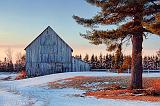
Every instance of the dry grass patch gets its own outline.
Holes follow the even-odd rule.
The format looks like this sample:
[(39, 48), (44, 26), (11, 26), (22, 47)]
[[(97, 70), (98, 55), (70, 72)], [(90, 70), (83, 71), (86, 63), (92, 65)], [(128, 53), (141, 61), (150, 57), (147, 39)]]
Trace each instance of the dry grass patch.
[(49, 85), (52, 88), (75, 88), (83, 90), (98, 90), (107, 89), (105, 90), (110, 89), (115, 89), (126, 88), (127, 86), (129, 77), (91, 77), (77, 76), (79, 77), (68, 78), (63, 80), (59, 80), (54, 82), (50, 82)]
[(130, 82), (130, 77), (126, 76), (110, 77), (91, 77), (77, 76), (79, 77), (68, 78), (66, 79), (53, 82), (51, 82), (48, 84), (50, 88), (54, 89), (61, 88), (73, 88), (83, 90), (84, 90), (87, 92), (83, 95), (89, 96), (93, 96), (99, 98), (120, 99), (133, 100), (149, 101), (153, 101), (156, 102), (160, 101), (160, 78), (143, 78), (143, 81), (144, 89), (132, 90), (128, 90), (127, 87), (129, 86)]

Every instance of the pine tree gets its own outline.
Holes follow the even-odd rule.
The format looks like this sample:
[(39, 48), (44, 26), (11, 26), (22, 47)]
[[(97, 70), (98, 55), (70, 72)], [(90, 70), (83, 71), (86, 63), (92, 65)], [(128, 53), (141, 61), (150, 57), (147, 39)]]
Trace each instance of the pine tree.
[[(160, 13), (156, 14), (155, 17), (154, 17), (156, 21), (152, 21), (152, 22), (148, 23), (147, 22), (143, 22), (143, 25), (146, 27), (146, 29), (150, 30), (153, 33), (157, 34), (157, 35), (160, 35), (160, 30), (157, 30), (157, 29), (160, 29)], [(156, 0), (153, 1), (156, 1)], [(160, 3), (160, 0), (159, 3)], [(157, 1), (158, 1), (158, 0)], [(155, 5), (156, 5), (156, 4)], [(158, 6), (158, 5), (157, 5)], [(160, 7), (159, 8), (160, 8)]]
[(90, 55), (86, 54), (83, 60), (86, 62), (89, 62), (89, 56)]
[(102, 68), (105, 69), (106, 69), (106, 56), (104, 54), (103, 58), (102, 62), (103, 60), (102, 64)]
[(95, 56), (95, 58), (94, 65), (96, 69), (99, 69), (100, 65), (99, 67), (99, 61), (97, 56)]
[(108, 65), (109, 63), (109, 69), (113, 68), (112, 67), (112, 55), (110, 53), (109, 58), (108, 63), (109, 61)]
[(148, 64), (148, 59), (146, 55), (143, 59), (143, 69), (145, 69), (146, 71)]
[(75, 59), (76, 58), (81, 60), (82, 58), (81, 54), (79, 55), (75, 55)]
[[(122, 66), (123, 62), (123, 55), (121, 51), (122, 48), (121, 45), (119, 45), (115, 54), (115, 67), (116, 69), (120, 69)], [(120, 71), (121, 71), (122, 70), (120, 70)]]
[(93, 70), (95, 67), (95, 63), (94, 65), (95, 61), (94, 53), (91, 57), (90, 61), (91, 67)]
[(103, 63), (103, 57), (102, 53), (100, 53), (99, 58), (99, 69), (102, 69), (103, 65), (102, 67)]
[(105, 57), (105, 69), (110, 69), (110, 61), (108, 53)]
[[(149, 33), (158, 34), (160, 27), (159, 22), (160, 22), (159, 18), (160, 6), (160, 1), (158, 0), (85, 0), (89, 3), (102, 9), (97, 14), (97, 15), (90, 19), (80, 18), (82, 17), (77, 16), (73, 16), (77, 23), (91, 28), (91, 31), (87, 31), (86, 35), (85, 33), (80, 35), (87, 39), (92, 43), (96, 45), (102, 44), (106, 44), (108, 48), (108, 50), (113, 51), (111, 50), (116, 50), (119, 44), (123, 44), (130, 39), (132, 39), (132, 62), (131, 83), (130, 88), (133, 89), (137, 89), (142, 88), (142, 74), (143, 70), (142, 65), (142, 50), (143, 36), (146, 37), (145, 33)], [(105, 28), (101, 30), (95, 28), (102, 25), (117, 25), (116, 29), (110, 30), (104, 30)], [(151, 25), (151, 27), (147, 26)]]
[(5, 71), (7, 71), (7, 66), (8, 68), (7, 63), (7, 58), (5, 56), (3, 64), (4, 70)]
[(111, 69), (114, 71), (116, 71), (115, 62), (115, 55), (112, 55), (111, 58)]
[(132, 60), (131, 56), (124, 56), (124, 61), (123, 62), (122, 69), (127, 70), (127, 69), (131, 69), (131, 60)]
[(160, 48), (157, 52), (156, 60), (157, 68), (159, 71), (160, 69)]
[(158, 68), (160, 64), (160, 59), (159, 61), (158, 56), (156, 56), (154, 62), (155, 66), (155, 70), (158, 70)]
[(82, 59), (82, 55), (80, 53), (79, 58), (81, 61)]

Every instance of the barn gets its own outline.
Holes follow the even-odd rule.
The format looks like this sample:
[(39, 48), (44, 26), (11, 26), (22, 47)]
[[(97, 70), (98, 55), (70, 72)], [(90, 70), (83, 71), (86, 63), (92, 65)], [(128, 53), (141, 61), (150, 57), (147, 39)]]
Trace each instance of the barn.
[(76, 71), (74, 72), (79, 71), (86, 71), (90, 70), (90, 65), (86, 62), (85, 62), (80, 59), (73, 57), (72, 58), (72, 70)]
[[(72, 54), (73, 50), (64, 40), (60, 38), (56, 32), (49, 26), (36, 38), (25, 48), (26, 54), (26, 69), (28, 76), (40, 76), (49, 74), (65, 72), (82, 71), (86, 71), (90, 70), (90, 67), (87, 67), (90, 65), (86, 65), (87, 63), (78, 59), (72, 57)], [(79, 68), (80, 67), (82, 68)]]

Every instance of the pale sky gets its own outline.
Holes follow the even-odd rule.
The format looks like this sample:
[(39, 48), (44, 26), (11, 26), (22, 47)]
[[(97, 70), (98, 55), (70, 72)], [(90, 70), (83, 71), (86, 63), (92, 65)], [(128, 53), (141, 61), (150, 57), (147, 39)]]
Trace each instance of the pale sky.
[[(88, 18), (94, 15), (95, 15), (98, 10), (99, 9), (95, 7), (88, 4), (83, 0), (0, 0), (0, 24), (1, 22), (0, 29), (0, 57), (1, 59), (5, 57), (5, 55), (4, 51), (8, 48), (11, 48), (15, 55), (18, 52), (22, 52), (24, 53), (23, 49), (35, 38), (48, 26), (51, 26), (59, 35), (62, 38), (73, 48), (74, 52), (73, 54), (80, 54), (85, 55), (86, 53), (91, 54), (97, 54), (99, 55), (101, 53), (105, 54), (107, 53), (106, 48), (103, 44), (103, 46), (97, 46), (89, 44), (89, 42), (85, 39), (80, 37), (79, 32), (84, 33), (87, 29), (82, 26), (77, 24), (72, 18), (73, 14)], [(145, 40), (144, 39), (143, 50), (143, 55), (154, 55), (157, 50), (160, 49), (160, 38), (156, 36), (149, 36), (149, 39)], [(123, 50), (125, 54), (131, 54), (131, 45)]]

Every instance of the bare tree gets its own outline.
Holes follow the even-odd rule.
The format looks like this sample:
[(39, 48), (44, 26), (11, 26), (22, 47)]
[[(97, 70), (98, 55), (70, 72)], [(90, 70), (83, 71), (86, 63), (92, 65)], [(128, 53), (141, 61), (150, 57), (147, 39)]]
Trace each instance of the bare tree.
[(160, 57), (160, 48), (157, 52), (157, 56)]
[(16, 63), (19, 63), (20, 62), (22, 57), (22, 53), (21, 52), (17, 52), (15, 56), (17, 57), (15, 57), (16, 59)]
[(12, 59), (14, 58), (12, 58), (13, 52), (10, 47), (9, 49), (8, 47), (8, 50), (7, 48), (5, 52), (6, 56), (4, 62), (5, 60), (5, 70), (8, 71), (14, 71), (14, 68), (12, 60), (13, 61)]
[(8, 48), (5, 52), (7, 60), (7, 62), (12, 63), (12, 59), (13, 51), (12, 52), (11, 48)]
[(16, 55), (16, 60), (15, 69), (16, 71), (20, 71), (24, 70), (25, 66), (25, 56), (26, 58), (25, 54), (23, 54), (20, 52), (19, 51)]

